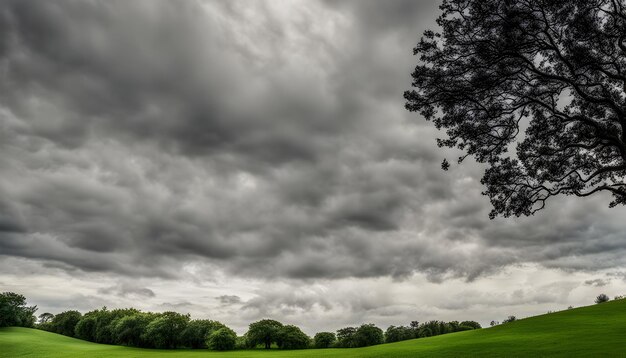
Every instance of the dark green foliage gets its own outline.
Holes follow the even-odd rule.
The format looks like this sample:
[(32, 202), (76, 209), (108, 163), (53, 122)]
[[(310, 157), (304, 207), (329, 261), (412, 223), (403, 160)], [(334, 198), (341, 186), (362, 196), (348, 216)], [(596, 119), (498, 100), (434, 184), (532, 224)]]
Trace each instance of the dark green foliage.
[(95, 341), (96, 332), (97, 318), (88, 313), (82, 317), (75, 327), (74, 336), (77, 338), (90, 341)]
[(224, 326), (211, 332), (206, 340), (206, 345), (209, 349), (216, 350), (220, 351), (231, 350), (235, 349), (237, 338), (236, 333), (231, 329)]
[(362, 347), (380, 344), (384, 343), (384, 335), (382, 330), (373, 324), (362, 324), (356, 331), (354, 338), (357, 347)]
[(314, 342), (313, 344), (315, 348), (330, 348), (336, 343), (337, 339), (335, 334), (331, 332), (320, 332), (316, 334), (315, 335), (313, 340)]
[(113, 330), (115, 337), (115, 344), (139, 347), (146, 347), (150, 345), (144, 340), (143, 334), (146, 330), (150, 322), (159, 316), (157, 314), (138, 312), (133, 314), (124, 316), (113, 321)]
[(336, 335), (337, 341), (337, 347), (344, 348), (352, 348), (357, 347), (357, 343), (355, 337), (357, 329), (353, 327), (347, 327), (338, 330)]
[[(626, 63), (624, 35), (626, 31), (626, 7), (623, 0), (561, 1), (444, 0), (438, 20), (442, 33), (427, 30), (413, 51), (420, 61), (412, 76), (415, 90), (405, 92), (407, 110), (419, 112), (439, 129), (445, 130), (446, 137), (437, 141), (440, 146), (462, 149), (466, 155), (459, 158), (459, 163), (469, 155), (488, 166), (482, 181), (493, 206), (490, 216), (530, 215), (543, 208), (547, 200), (558, 195), (588, 196), (600, 192), (607, 192), (614, 197), (609, 206), (626, 204)], [(508, 153), (514, 146), (516, 153)]]
[(142, 337), (150, 346), (157, 348), (172, 349), (181, 346), (180, 337), (182, 333), (189, 321), (189, 315), (184, 315), (174, 312), (164, 312), (154, 319), (148, 324)]
[(410, 339), (416, 338), (416, 331), (410, 327), (400, 326), (394, 326), (392, 325), (386, 330), (385, 335), (385, 342), (388, 343), (397, 342)]
[(478, 329), (482, 328), (480, 324), (478, 322), (474, 321), (464, 321), (459, 324), (462, 326), (470, 327), (473, 329)]
[(12, 326), (33, 327), (35, 322), (34, 314), (37, 310), (37, 306), (26, 306), (26, 298), (22, 295), (11, 292), (0, 293), (0, 327)]
[(297, 327), (293, 325), (286, 325), (280, 328), (276, 341), (279, 348), (284, 349), (301, 349), (308, 348), (311, 343), (310, 337), (309, 337)]
[(222, 323), (210, 320), (191, 320), (181, 334), (181, 343), (183, 346), (196, 349), (201, 348), (207, 348), (206, 341), (207, 343), (207, 338), (212, 332), (225, 327)]
[(71, 310), (56, 314), (50, 323), (51, 329), (53, 332), (68, 336), (73, 337), (75, 332), (75, 328), (82, 316), (80, 312), (73, 310)]
[(605, 294), (601, 294), (596, 297), (595, 302), (597, 304), (607, 302), (609, 301), (609, 297)]
[(244, 349), (248, 348), (248, 341), (246, 335), (242, 335), (244, 336), (237, 336), (236, 339), (235, 344), (235, 348), (233, 349), (241, 350), (239, 349)]
[(248, 347), (255, 347), (258, 345), (263, 345), (266, 349), (270, 348), (272, 343), (276, 343), (280, 332), (280, 329), (284, 326), (280, 322), (273, 320), (268, 319), (264, 319), (250, 324), (248, 332), (246, 334), (248, 342)]
[(508, 323), (513, 322), (517, 320), (516, 318), (517, 317), (512, 315), (510, 316), (509, 316), (501, 322), (504, 324), (504, 323)]
[(38, 320), (40, 325), (50, 323), (54, 317), (55, 316), (51, 313), (46, 312), (39, 315)]

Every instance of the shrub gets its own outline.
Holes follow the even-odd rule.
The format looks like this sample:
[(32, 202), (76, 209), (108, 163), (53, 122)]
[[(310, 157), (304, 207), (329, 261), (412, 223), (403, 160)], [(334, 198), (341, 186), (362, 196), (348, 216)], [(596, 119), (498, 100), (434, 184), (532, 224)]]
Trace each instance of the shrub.
[(315, 335), (313, 340), (314, 342), (314, 347), (317, 348), (330, 348), (336, 343), (337, 339), (335, 334), (331, 332), (320, 332), (316, 334)]
[(482, 328), (481, 326), (478, 322), (474, 321), (464, 321), (460, 323), (460, 326), (465, 326), (470, 327), (473, 329), (478, 329)]
[(596, 297), (595, 302), (597, 304), (603, 303), (609, 301), (609, 297), (606, 294), (602, 293)]
[(516, 318), (517, 317), (512, 315), (510, 316), (508, 316), (504, 321), (503, 319), (502, 323), (508, 323), (513, 322), (517, 320)]
[(211, 332), (206, 341), (206, 345), (209, 349), (221, 351), (230, 350), (234, 349), (236, 345), (237, 339), (236, 333), (231, 329), (224, 326), (220, 328)]

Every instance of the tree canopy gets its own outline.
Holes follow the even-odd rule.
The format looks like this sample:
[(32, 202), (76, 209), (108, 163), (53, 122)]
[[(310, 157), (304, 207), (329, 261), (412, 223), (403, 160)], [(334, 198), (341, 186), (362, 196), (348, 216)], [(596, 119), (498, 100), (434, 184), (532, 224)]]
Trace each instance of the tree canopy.
[(34, 314), (37, 310), (37, 306), (26, 306), (26, 298), (22, 295), (11, 292), (2, 292), (0, 295), (0, 327), (11, 326), (17, 326), (32, 327), (35, 322)]
[[(405, 92), (407, 110), (418, 112), (446, 132), (447, 138), (438, 139), (439, 146), (460, 148), (464, 153), (459, 162), (470, 156), (488, 165), (482, 181), (493, 206), (490, 216), (530, 215), (543, 208), (549, 198), (559, 195), (587, 196), (600, 192), (612, 193), (611, 207), (626, 202), (626, 23), (626, 1), (620, 0), (444, 0), (438, 21), (442, 33), (427, 30), (413, 51), (421, 60), (412, 75), (414, 90)], [(446, 170), (449, 164), (445, 159), (442, 167)]]

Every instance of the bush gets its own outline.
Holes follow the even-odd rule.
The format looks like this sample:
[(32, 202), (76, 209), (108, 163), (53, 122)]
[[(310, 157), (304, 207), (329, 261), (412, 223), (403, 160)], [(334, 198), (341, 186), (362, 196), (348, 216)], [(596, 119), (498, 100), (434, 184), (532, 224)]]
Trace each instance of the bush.
[(606, 294), (602, 293), (596, 297), (595, 302), (597, 304), (603, 303), (609, 301), (609, 297)]
[(482, 328), (481, 326), (478, 322), (474, 321), (464, 321), (460, 323), (460, 326), (472, 327), (470, 328), (474, 329), (478, 329)]
[(309, 337), (297, 327), (292, 325), (284, 325), (280, 330), (277, 339), (277, 344), (279, 348), (284, 349), (303, 349), (309, 347), (311, 341)]
[(513, 322), (517, 320), (516, 317), (517, 316), (510, 315), (512, 316), (508, 316), (505, 320), (502, 321), (503, 325), (504, 323), (508, 323)]
[(233, 350), (236, 346), (237, 338), (236, 334), (233, 330), (225, 326), (211, 332), (206, 341), (206, 345), (209, 349), (221, 351), (229, 350)]
[(337, 339), (335, 334), (331, 332), (319, 332), (314, 336), (313, 343), (315, 348), (330, 348), (336, 343)]

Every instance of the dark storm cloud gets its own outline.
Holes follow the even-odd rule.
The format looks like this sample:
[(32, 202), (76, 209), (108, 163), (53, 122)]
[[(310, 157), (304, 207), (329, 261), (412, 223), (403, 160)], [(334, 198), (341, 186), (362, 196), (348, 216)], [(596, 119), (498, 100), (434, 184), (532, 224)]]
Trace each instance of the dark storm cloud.
[[(626, 243), (619, 237), (625, 226), (614, 219), (623, 211), (603, 209), (603, 200), (559, 201), (535, 218), (488, 221), (488, 201), (480, 195), (481, 166), (470, 163), (444, 174), (438, 167), (441, 160), (459, 155), (436, 148), (434, 128), (403, 109), (402, 93), (410, 84), (409, 72), (416, 63), (410, 52), (424, 28), (433, 25), (437, 2), (394, 1), (304, 2), (279, 5), (270, 2), (62, 1), (4, 1), (0, 6), (0, 254), (43, 260), (48, 265), (137, 276), (177, 277), (182, 264), (201, 261), (235, 275), (264, 277), (323, 278), (392, 276), (401, 279), (418, 270), (437, 282), (454, 275), (472, 279), (514, 263), (535, 262), (579, 271), (622, 265)], [(305, 309), (313, 299), (294, 297), (284, 300), (285, 309)], [(122, 295), (133, 293), (114, 286), (105, 292)], [(253, 300), (244, 303), (249, 310), (264, 304)]]
[(131, 295), (132, 296), (155, 297), (155, 293), (151, 289), (143, 287), (136, 287), (135, 285), (127, 283), (124, 283), (116, 285), (99, 289), (97, 293), (104, 294), (112, 294), (124, 297)]

